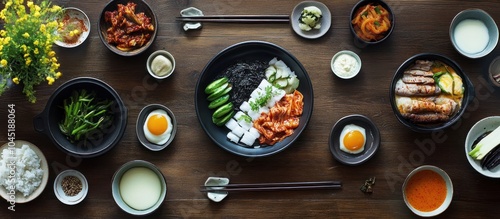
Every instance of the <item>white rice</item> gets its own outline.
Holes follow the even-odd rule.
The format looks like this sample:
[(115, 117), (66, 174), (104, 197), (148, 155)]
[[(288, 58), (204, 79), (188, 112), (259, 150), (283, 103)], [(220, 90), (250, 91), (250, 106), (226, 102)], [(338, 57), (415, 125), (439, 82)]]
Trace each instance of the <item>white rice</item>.
[[(14, 187), (18, 192), (22, 193), (25, 197), (31, 194), (40, 186), (44, 172), (41, 167), (41, 163), (40, 159), (32, 149), (28, 145), (24, 145), (20, 148), (15, 148), (15, 153), (11, 153), (11, 149), (3, 149), (0, 161), (0, 185), (4, 186), (7, 191)], [(14, 168), (10, 164), (15, 164), (15, 171), (10, 171)], [(14, 180), (10, 174), (15, 174)]]

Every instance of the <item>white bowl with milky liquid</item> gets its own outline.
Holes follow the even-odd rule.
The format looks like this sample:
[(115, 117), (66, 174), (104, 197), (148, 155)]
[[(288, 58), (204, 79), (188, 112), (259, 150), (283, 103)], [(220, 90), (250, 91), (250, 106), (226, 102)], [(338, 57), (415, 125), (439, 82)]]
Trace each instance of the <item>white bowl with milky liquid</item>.
[(449, 33), (451, 41), (455, 49), (461, 54), (469, 58), (473, 58), (474, 59), (484, 57), (493, 51), (498, 43), (499, 33), (497, 25), (491, 16), (485, 11), (481, 9), (467, 9), (458, 13), (453, 19), (450, 26)]
[(150, 214), (162, 206), (167, 194), (167, 183), (163, 174), (159, 168), (150, 162), (142, 160), (132, 160), (122, 165), (114, 174), (112, 180), (112, 196), (118, 206), (124, 211), (132, 215), (137, 215), (141, 216)]

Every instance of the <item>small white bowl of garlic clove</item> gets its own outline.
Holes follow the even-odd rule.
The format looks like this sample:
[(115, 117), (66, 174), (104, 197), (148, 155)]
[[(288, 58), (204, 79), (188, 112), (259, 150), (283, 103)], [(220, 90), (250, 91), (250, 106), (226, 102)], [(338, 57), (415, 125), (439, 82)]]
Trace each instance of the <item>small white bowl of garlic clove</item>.
[(175, 68), (175, 60), (172, 54), (164, 50), (157, 50), (150, 55), (147, 60), (147, 69), (150, 75), (155, 78), (158, 79), (164, 79), (170, 76), (174, 72)]

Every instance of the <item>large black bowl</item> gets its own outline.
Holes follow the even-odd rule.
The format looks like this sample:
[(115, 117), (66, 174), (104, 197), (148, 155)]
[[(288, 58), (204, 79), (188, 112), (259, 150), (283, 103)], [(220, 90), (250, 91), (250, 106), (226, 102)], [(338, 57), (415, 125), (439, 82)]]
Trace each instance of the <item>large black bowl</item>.
[[(101, 13), (98, 22), (98, 33), (101, 40), (104, 45), (110, 50), (115, 53), (119, 55), (126, 56), (132, 56), (137, 55), (143, 52), (149, 48), (152, 44), (156, 38), (158, 30), (158, 24), (156, 15), (153, 10), (146, 1), (142, 0), (112, 0), (106, 4)], [(147, 43), (141, 47), (128, 51), (124, 51), (120, 50), (114, 45), (108, 43), (107, 36), (107, 30), (111, 25), (105, 21), (105, 11), (113, 11), (117, 10), (118, 6), (116, 5), (121, 4), (125, 5), (129, 2), (136, 3), (135, 14), (142, 12), (151, 19), (151, 23), (153, 24), (154, 28), (153, 34)]]
[[(203, 128), (209, 137), (218, 145), (229, 152), (246, 157), (259, 157), (271, 155), (279, 152), (290, 146), (296, 140), (306, 127), (311, 116), (313, 108), (313, 91), (310, 79), (305, 69), (299, 61), (290, 53), (284, 49), (272, 43), (257, 41), (248, 41), (233, 45), (223, 50), (210, 60), (203, 70), (196, 86), (195, 93), (195, 107), (198, 118)], [(275, 57), (284, 61), (296, 74), (300, 82), (298, 89), (303, 95), (304, 104), (303, 113), (300, 119), (300, 123), (292, 135), (279, 142), (272, 146), (265, 146), (258, 148), (247, 148), (227, 140), (226, 136), (229, 131), (226, 127), (219, 127), (212, 123), (212, 110), (208, 110), (208, 104), (207, 97), (204, 91), (205, 87), (211, 82), (225, 69), (241, 60), (259, 60), (268, 61)]]
[[(104, 82), (95, 78), (85, 77), (73, 79), (65, 83), (56, 89), (49, 99), (44, 110), (34, 118), (34, 126), (35, 130), (48, 136), (56, 146), (63, 151), (77, 157), (87, 158), (101, 155), (108, 151), (119, 142), (125, 130), (127, 122), (127, 110), (122, 100), (113, 88)], [(114, 115), (112, 124), (109, 128), (92, 134), (93, 139), (87, 142), (88, 144), (84, 146), (82, 142), (78, 143), (71, 143), (59, 129), (59, 123), (63, 120), (65, 113), (63, 107), (63, 100), (71, 96), (73, 90), (78, 90), (85, 89), (88, 91), (95, 91), (97, 97), (115, 101), (111, 107)]]
[[(392, 108), (397, 119), (403, 124), (412, 130), (418, 132), (430, 132), (444, 129), (452, 125), (459, 120), (462, 115), (465, 111), (469, 103), (469, 102), (473, 100), (475, 94), (473, 85), (469, 78), (462, 70), (459, 65), (449, 58), (445, 56), (439, 54), (427, 53), (421, 53), (413, 56), (405, 61), (397, 70), (392, 80), (389, 91), (390, 101)], [(396, 105), (395, 96), (395, 87), (396, 83), (403, 75), (405, 70), (409, 68), (417, 60), (438, 60), (446, 64), (455, 70), (458, 75), (462, 78), (464, 89), (464, 95), (462, 101), (461, 107), (458, 112), (454, 115), (446, 122), (433, 125), (422, 125), (416, 124), (404, 118), (399, 111)]]

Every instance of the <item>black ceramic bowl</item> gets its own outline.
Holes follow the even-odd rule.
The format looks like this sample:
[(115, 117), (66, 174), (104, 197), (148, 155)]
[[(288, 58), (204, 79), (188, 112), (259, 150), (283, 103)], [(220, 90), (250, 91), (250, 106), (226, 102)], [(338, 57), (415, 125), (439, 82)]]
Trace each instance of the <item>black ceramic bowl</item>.
[[(157, 19), (156, 15), (152, 9), (145, 1), (141, 0), (112, 0), (105, 6), (100, 15), (98, 22), (98, 33), (101, 40), (104, 45), (113, 52), (119, 55), (126, 56), (132, 56), (137, 55), (143, 52), (149, 48), (152, 44), (156, 38), (158, 30)], [(147, 17), (151, 18), (151, 22), (154, 27), (154, 31), (151, 37), (147, 43), (141, 47), (128, 51), (123, 51), (119, 49), (114, 45), (108, 43), (107, 34), (107, 29), (112, 25), (105, 21), (105, 11), (116, 11), (118, 7), (117, 5), (121, 4), (125, 5), (130, 2), (135, 3), (136, 5), (135, 10), (135, 14), (141, 13), (143, 12)]]
[[(136, 126), (136, 134), (138, 139), (142, 145), (152, 151), (159, 151), (165, 148), (172, 143), (176, 134), (177, 130), (177, 121), (174, 114), (170, 109), (163, 105), (159, 104), (151, 104), (144, 107), (140, 112), (137, 119)], [(159, 145), (151, 142), (146, 138), (144, 130), (144, 125), (149, 114), (155, 110), (164, 110), (170, 118), (171, 122), (172, 128), (171, 134), (168, 140), (163, 144)]]
[[(113, 88), (112, 88), (104, 82), (94, 78), (82, 77), (73, 79), (65, 83), (56, 89), (49, 99), (44, 110), (34, 118), (34, 126), (35, 130), (46, 135), (61, 150), (74, 156), (85, 158), (101, 155), (113, 148), (120, 140), (125, 130), (127, 122), (127, 110), (122, 100)], [(115, 101), (111, 108), (114, 115), (112, 124), (109, 128), (92, 134), (93, 139), (88, 141), (85, 146), (81, 143), (71, 143), (59, 129), (59, 123), (63, 120), (65, 113), (63, 107), (63, 101), (69, 97), (73, 90), (85, 89), (88, 91), (95, 91), (97, 95), (96, 97)]]
[[(393, 12), (391, 8), (388, 4), (383, 1), (379, 0), (362, 0), (355, 4), (350, 13), (349, 27), (354, 37), (354, 42), (356, 46), (361, 47), (365, 47), (369, 45), (377, 44), (386, 40), (392, 33), (394, 29), (395, 25), (395, 17)], [(365, 6), (370, 3), (375, 4), (381, 5), (383, 7), (389, 12), (389, 20), (391, 21), (391, 25), (388, 31), (382, 39), (375, 41), (365, 41), (367, 40), (362, 39), (357, 35), (353, 25), (352, 26), (352, 21), (355, 16), (357, 11), (362, 7)]]
[[(389, 91), (390, 101), (392, 108), (397, 119), (403, 124), (412, 130), (418, 132), (430, 132), (444, 129), (452, 125), (459, 120), (462, 115), (465, 111), (470, 101), (472, 101), (474, 97), (474, 88), (472, 83), (466, 74), (462, 70), (457, 63), (445, 56), (437, 54), (427, 53), (421, 53), (423, 54), (418, 54), (406, 60), (397, 70), (392, 80)], [(442, 62), (454, 69), (457, 74), (462, 78), (464, 88), (464, 92), (462, 101), (460, 109), (452, 116), (450, 118), (448, 121), (441, 123), (429, 125), (424, 125), (416, 124), (408, 120), (402, 116), (396, 104), (395, 96), (395, 87), (398, 80), (402, 78), (404, 71), (414, 64), (416, 60), (428, 60), (432, 61), (437, 60)]]
[[(338, 161), (344, 164), (349, 165), (358, 165), (364, 163), (374, 156), (380, 145), (380, 132), (375, 123), (371, 119), (363, 115), (356, 114), (352, 115), (346, 116), (337, 121), (330, 132), (329, 143), (330, 150), (334, 158)], [(366, 142), (363, 151), (357, 154), (353, 154), (345, 152), (340, 149), (341, 134), (346, 125), (350, 125), (351, 124), (358, 126), (365, 129), (366, 136), (365, 137)]]
[[(209, 137), (218, 145), (222, 148), (234, 154), (247, 157), (261, 157), (275, 154), (289, 147), (300, 135), (306, 127), (312, 114), (314, 96), (311, 82), (306, 70), (299, 61), (290, 53), (284, 49), (274, 44), (260, 41), (246, 41), (230, 46), (223, 50), (210, 60), (201, 73), (195, 89), (195, 107), (198, 118), (203, 128)], [(212, 116), (213, 110), (208, 109), (209, 101), (207, 101), (207, 96), (204, 91), (205, 87), (211, 82), (225, 69), (239, 61), (246, 60), (254, 60), (269, 61), (275, 57), (285, 62), (290, 69), (294, 71), (300, 81), (298, 89), (303, 95), (304, 108), (299, 125), (294, 131), (292, 135), (277, 143), (271, 146), (263, 145), (258, 148), (242, 146), (227, 139), (227, 134), (230, 130), (224, 126), (220, 127), (215, 125), (212, 121)]]

